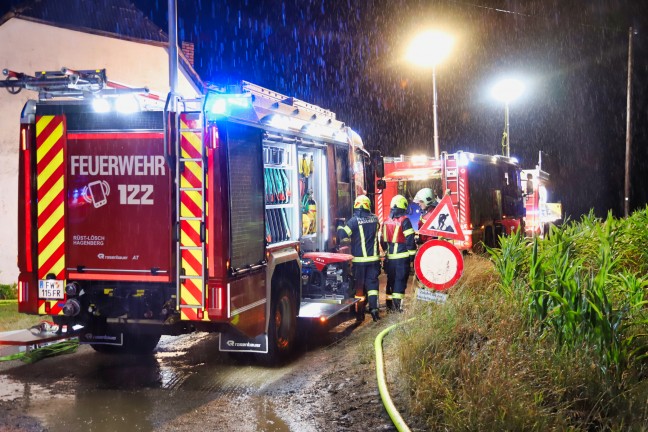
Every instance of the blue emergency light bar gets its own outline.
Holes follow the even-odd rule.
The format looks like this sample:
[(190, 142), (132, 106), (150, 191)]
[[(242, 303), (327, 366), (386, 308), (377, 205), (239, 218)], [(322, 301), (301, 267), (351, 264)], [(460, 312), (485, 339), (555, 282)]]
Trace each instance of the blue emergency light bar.
[(249, 110), (252, 106), (251, 95), (248, 93), (240, 93), (234, 94), (220, 93), (209, 91), (206, 96), (203, 108), (207, 119), (207, 121), (214, 121), (226, 116), (229, 116), (233, 114), (237, 111), (244, 111)]

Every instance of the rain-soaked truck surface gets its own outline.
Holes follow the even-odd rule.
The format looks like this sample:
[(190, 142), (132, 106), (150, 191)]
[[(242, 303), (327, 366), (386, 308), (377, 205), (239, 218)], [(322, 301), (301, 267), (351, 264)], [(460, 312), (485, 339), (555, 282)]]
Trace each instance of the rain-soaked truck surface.
[(35, 77), (13, 73), (12, 90), (25, 88), (38, 91), (39, 98), (26, 103), (21, 118), (19, 169), (19, 312), (51, 316), (61, 328), (78, 329), (79, 339), (101, 352), (148, 352), (154, 349), (161, 335), (203, 331), (220, 332), (220, 350), (261, 353), (265, 359), (281, 359), (293, 351), (300, 322), (325, 324), (345, 319), (364, 319), (364, 295), (355, 291), (350, 271), (352, 255), (337, 253), (336, 226), (351, 215), (354, 196), (373, 189), (373, 166), (383, 161), (368, 156), (358, 135), (338, 120), (333, 112), (246, 82), (227, 90), (209, 89), (202, 98), (190, 100), (169, 96), (164, 108), (123, 112), (116, 110), (122, 99), (140, 93), (106, 88), (105, 70), (46, 72)]
[[(392, 197), (398, 194), (404, 195), (410, 201), (421, 188), (431, 188), (439, 199), (446, 195), (450, 196), (464, 235), (464, 241), (452, 240), (458, 249), (468, 251), (482, 249), (482, 243), (490, 247), (496, 247), (500, 235), (508, 235), (520, 229), (524, 231), (524, 223), (527, 210), (525, 206), (525, 193), (521, 187), (521, 168), (515, 159), (497, 155), (485, 155), (460, 151), (455, 153), (442, 152), (438, 159), (426, 156), (412, 156), (384, 157), (384, 168), (385, 176), (380, 181), (386, 183), (382, 195), (376, 195), (376, 213), (382, 222), (389, 213), (389, 207)], [(410, 217), (415, 227), (420, 217), (420, 209), (416, 203), (410, 203)], [(528, 182), (528, 187), (532, 188), (532, 182)]]

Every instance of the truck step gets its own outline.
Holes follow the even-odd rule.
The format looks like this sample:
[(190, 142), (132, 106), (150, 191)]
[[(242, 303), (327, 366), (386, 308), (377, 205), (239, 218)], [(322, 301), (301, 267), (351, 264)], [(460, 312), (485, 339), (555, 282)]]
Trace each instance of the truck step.
[(324, 300), (320, 301), (316, 300), (301, 301), (300, 312), (298, 318), (307, 319), (329, 320), (333, 317), (345, 311), (347, 311), (358, 302), (360, 301), (360, 299), (354, 298), (349, 298), (340, 303), (331, 303)]

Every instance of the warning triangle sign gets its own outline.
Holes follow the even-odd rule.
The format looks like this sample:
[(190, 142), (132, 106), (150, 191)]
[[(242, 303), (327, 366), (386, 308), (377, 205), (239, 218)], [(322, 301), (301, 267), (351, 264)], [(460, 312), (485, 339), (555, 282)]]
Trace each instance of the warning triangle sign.
[(419, 230), (419, 234), (430, 236), (442, 237), (448, 239), (464, 241), (465, 239), (459, 223), (457, 215), (451, 200), (450, 195), (446, 195), (437, 206), (430, 216)]

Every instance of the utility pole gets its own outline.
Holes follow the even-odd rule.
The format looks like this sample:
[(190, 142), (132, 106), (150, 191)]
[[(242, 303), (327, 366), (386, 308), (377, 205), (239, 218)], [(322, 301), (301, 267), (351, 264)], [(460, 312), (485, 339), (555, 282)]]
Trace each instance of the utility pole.
[(626, 129), (626, 140), (625, 163), (625, 174), (624, 197), (624, 213), (625, 217), (629, 217), (630, 178), (631, 145), (631, 114), (632, 66), (633, 66), (632, 59), (633, 28), (629, 27), (628, 42), (627, 89)]
[(171, 110), (175, 112), (175, 102), (173, 99), (177, 94), (178, 89), (178, 54), (177, 31), (177, 0), (168, 0), (168, 14), (169, 60), (169, 80), (170, 92), (172, 96), (172, 104)]
[(432, 69), (433, 77), (433, 118), (434, 138), (433, 136), (434, 142), (434, 155), (435, 159), (439, 160), (439, 146), (438, 123), (437, 116), (438, 100), (436, 82), (436, 64), (434, 64)]

